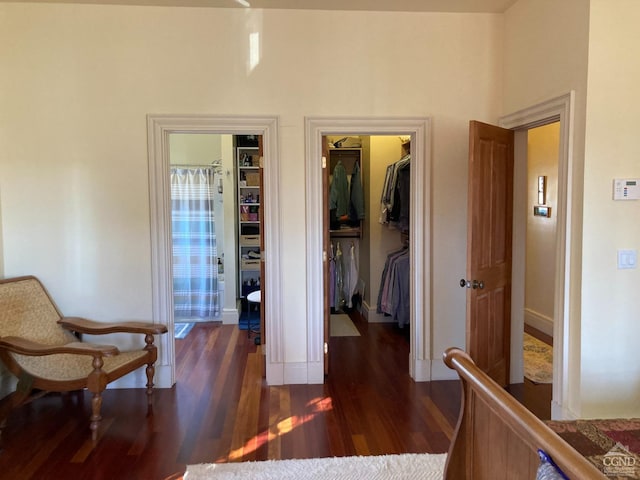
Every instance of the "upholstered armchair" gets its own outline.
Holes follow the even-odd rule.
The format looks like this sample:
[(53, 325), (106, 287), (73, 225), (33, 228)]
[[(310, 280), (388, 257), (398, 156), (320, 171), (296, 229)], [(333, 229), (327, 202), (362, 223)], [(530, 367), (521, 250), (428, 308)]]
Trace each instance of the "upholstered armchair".
[[(154, 335), (167, 333), (166, 325), (139, 322), (105, 323), (74, 317), (63, 317), (38, 278), (27, 276), (0, 280), (0, 359), (11, 373), (18, 378), (17, 390), (12, 395), (10, 406), (19, 406), (35, 392), (60, 392), (87, 389), (92, 393), (92, 414), (90, 418), (90, 428), (94, 443), (97, 439), (101, 415), (102, 393), (109, 383), (145, 365), (147, 380), (146, 391), (150, 406), (157, 353), (154, 343)], [(97, 335), (112, 333), (141, 334), (145, 336), (146, 347), (134, 351), (122, 352), (115, 346), (94, 344), (81, 341), (81, 334)], [(2, 421), (6, 420), (6, 413)]]

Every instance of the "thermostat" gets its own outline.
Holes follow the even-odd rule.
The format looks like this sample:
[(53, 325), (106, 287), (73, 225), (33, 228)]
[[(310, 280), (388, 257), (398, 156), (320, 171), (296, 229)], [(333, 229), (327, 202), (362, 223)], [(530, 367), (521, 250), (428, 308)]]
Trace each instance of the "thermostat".
[(640, 199), (640, 179), (614, 179), (613, 188), (613, 200), (635, 200)]

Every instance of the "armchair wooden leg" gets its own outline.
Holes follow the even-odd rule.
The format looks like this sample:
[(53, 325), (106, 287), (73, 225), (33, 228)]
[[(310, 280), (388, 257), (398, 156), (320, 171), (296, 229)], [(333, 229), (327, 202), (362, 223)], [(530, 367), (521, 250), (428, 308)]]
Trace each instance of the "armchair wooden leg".
[(102, 392), (105, 390), (107, 383), (106, 377), (102, 367), (104, 363), (101, 356), (95, 356), (92, 363), (94, 370), (89, 374), (87, 388), (92, 394), (91, 405), (92, 403), (92, 414), (90, 418), (90, 429), (92, 433), (93, 444), (97, 442), (98, 430), (101, 420)]
[(90, 428), (92, 436), (92, 441), (95, 443), (97, 439), (98, 429), (102, 418), (100, 413), (101, 411), (102, 400), (101, 393), (95, 392), (93, 395), (91, 402), (92, 404), (92, 414), (90, 418)]
[(151, 334), (145, 334), (145, 342), (146, 344), (145, 349), (153, 352), (153, 362), (147, 364), (146, 370), (147, 382), (147, 393), (148, 407), (150, 408), (152, 405), (152, 399), (153, 389), (154, 385), (153, 380), (155, 372), (155, 368), (154, 363), (156, 359), (155, 348), (153, 344), (154, 340), (154, 336)]
[(153, 380), (155, 372), (155, 368), (153, 363), (147, 364), (146, 370), (147, 382), (146, 386), (147, 388), (146, 392), (147, 394), (148, 406), (152, 406), (152, 399), (153, 389), (154, 385)]

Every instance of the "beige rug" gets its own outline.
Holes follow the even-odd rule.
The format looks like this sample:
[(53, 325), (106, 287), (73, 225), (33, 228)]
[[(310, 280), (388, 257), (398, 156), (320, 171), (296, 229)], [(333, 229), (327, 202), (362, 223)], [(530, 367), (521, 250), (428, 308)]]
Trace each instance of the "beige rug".
[(348, 315), (344, 314), (334, 314), (330, 316), (330, 336), (336, 337), (353, 336), (361, 336), (358, 330)]
[(552, 383), (552, 374), (553, 352), (552, 347), (545, 343), (526, 333), (524, 333), (523, 345), (524, 349), (524, 376), (534, 383)]
[(315, 459), (290, 460), (232, 463), (189, 465), (183, 479), (188, 480), (205, 480), (214, 479), (227, 480), (236, 479), (269, 480), (397, 480), (405, 479), (418, 480), (442, 480), (447, 454), (402, 454), (400, 455), (391, 455), (351, 457), (336, 457)]

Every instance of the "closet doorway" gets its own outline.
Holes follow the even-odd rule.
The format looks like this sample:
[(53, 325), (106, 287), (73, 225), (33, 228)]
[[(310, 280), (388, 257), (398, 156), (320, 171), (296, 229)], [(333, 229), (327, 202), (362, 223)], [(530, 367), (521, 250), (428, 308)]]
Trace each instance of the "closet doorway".
[[(393, 321), (392, 316), (386, 317), (377, 311), (378, 298), (382, 269), (389, 253), (406, 245), (409, 261), (408, 293), (410, 301), (403, 304), (408, 310), (409, 349), (408, 370), (414, 380), (421, 381), (431, 380), (430, 266), (429, 257), (423, 253), (429, 251), (430, 227), (429, 187), (430, 183), (430, 119), (310, 119), (306, 121), (307, 137), (307, 160), (308, 278), (309, 364), (313, 366), (314, 380), (332, 374), (328, 370), (328, 357), (331, 305), (329, 290), (331, 247), (333, 238), (335, 254), (339, 242), (348, 262), (353, 242), (355, 250), (358, 281), (348, 281), (359, 292), (350, 298), (347, 292), (344, 296), (344, 303), (356, 299), (356, 305), (370, 321)], [(329, 191), (330, 157), (347, 147), (361, 149), (361, 170), (366, 212), (363, 220), (340, 225), (340, 218), (335, 218), (331, 229), (328, 202)], [(387, 167), (402, 159), (402, 142), (411, 144), (408, 227), (403, 234), (399, 229), (384, 240), (389, 242), (381, 246), (379, 238), (372, 243), (371, 231), (378, 230), (378, 236), (385, 225), (379, 223), (381, 212), (381, 196)], [(374, 168), (370, 162), (372, 156), (380, 155), (383, 159), (375, 166), (383, 172), (372, 175), (368, 168)], [(376, 152), (372, 145), (379, 141), (388, 143), (388, 150)]]
[(329, 254), (329, 261), (325, 263), (324, 280), (325, 308), (325, 341), (330, 345), (330, 337), (357, 336), (358, 330), (353, 322), (388, 323), (393, 325), (391, 332), (408, 342), (410, 333), (410, 281), (409, 228), (411, 159), (409, 135), (390, 136), (349, 135), (344, 137), (323, 135), (323, 157), (327, 159), (324, 171), (324, 248)]

